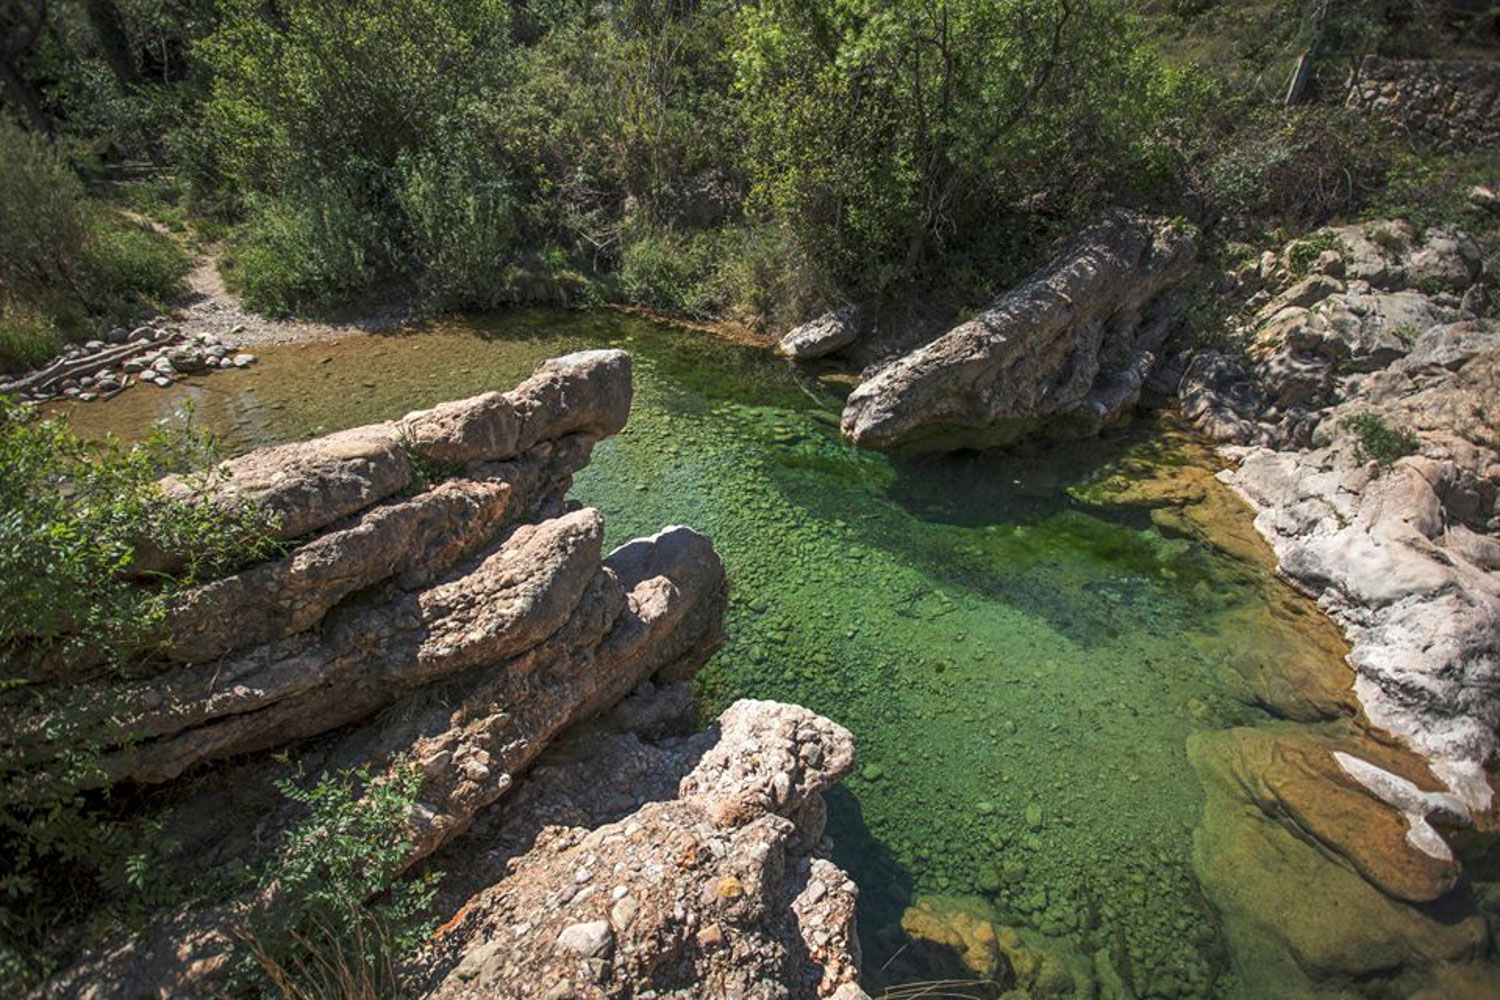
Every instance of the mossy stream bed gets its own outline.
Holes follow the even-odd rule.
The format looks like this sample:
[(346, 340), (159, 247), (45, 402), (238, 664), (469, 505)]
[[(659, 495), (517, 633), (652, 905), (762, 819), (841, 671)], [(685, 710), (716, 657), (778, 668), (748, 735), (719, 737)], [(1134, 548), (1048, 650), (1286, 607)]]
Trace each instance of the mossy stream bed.
[[(613, 314), (523, 312), (440, 324), (424, 333), (263, 348), (259, 366), (186, 381), (165, 392), (148, 386), (72, 411), (81, 432), (132, 437), (188, 399), (231, 451), (323, 433), (519, 382), (539, 359), (590, 346), (623, 346), (635, 356), (636, 401), (628, 430), (601, 446), (571, 495), (605, 511), (612, 544), (679, 522), (709, 533), (726, 561), (733, 588), (726, 645), (699, 677), (706, 713), (741, 695), (797, 701), (848, 726), (858, 739), (858, 769), (829, 801), (836, 858), (858, 879), (865, 960), (872, 984), (932, 974), (901, 927), (903, 912), (918, 899), (940, 897), (1025, 935), (1064, 966), (1081, 961), (1102, 981), (1118, 975), (1137, 997), (1221, 997), (1238, 992), (1234, 962), (1193, 869), (1193, 834), (1204, 798), (1185, 749), (1191, 733), (1270, 720), (1249, 693), (1272, 661), (1337, 674), (1340, 650), (1327, 625), (1256, 562), (1246, 511), (1201, 472), (1193, 505), (1115, 502), (1136, 480), (1201, 464), (1206, 453), (1152, 425), (1100, 443), (906, 461), (854, 450), (837, 433), (841, 395), (764, 351)], [(1226, 524), (1194, 523), (1194, 510), (1214, 511)]]

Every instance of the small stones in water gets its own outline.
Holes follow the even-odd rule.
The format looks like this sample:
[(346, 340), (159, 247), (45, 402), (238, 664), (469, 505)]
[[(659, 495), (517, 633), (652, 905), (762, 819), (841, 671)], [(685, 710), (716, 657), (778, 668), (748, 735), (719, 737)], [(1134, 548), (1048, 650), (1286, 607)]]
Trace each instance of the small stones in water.
[(0, 382), (0, 391), (13, 392), (29, 401), (42, 402), (59, 396), (84, 402), (113, 395), (137, 381), (161, 387), (171, 386), (182, 375), (202, 374), (230, 368), (245, 368), (257, 362), (255, 355), (243, 352), (234, 354), (214, 334), (202, 333), (188, 337), (179, 329), (155, 319), (132, 330), (117, 326), (95, 339), (66, 347), (60, 356), (35, 371), (9, 383)]

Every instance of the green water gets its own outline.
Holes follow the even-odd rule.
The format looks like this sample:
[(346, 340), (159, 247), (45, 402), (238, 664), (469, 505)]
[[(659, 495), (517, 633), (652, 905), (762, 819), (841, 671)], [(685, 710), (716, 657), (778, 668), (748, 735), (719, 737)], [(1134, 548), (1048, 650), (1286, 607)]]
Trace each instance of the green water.
[(408, 410), (516, 383), (542, 358), (594, 345), (624, 346), (635, 356), (636, 402), (628, 430), (601, 446), (571, 495), (605, 511), (612, 543), (682, 522), (710, 534), (726, 562), (733, 587), (726, 648), (703, 670), (699, 687), (710, 712), (740, 695), (796, 701), (849, 726), (858, 740), (859, 766), (830, 803), (835, 856), (861, 884), (861, 932), (872, 982), (916, 974), (899, 927), (903, 908), (924, 895), (983, 897), (999, 922), (1040, 930), (1066, 951), (1113, 953), (1143, 996), (1219, 997), (1233, 987), (1213, 910), (1202, 897), (1191, 866), (1191, 835), (1203, 802), (1183, 747), (1193, 730), (1256, 722), (1260, 715), (1227, 695), (1234, 659), (1258, 647), (1253, 623), (1287, 597), (1212, 546), (1162, 534), (1143, 513), (1088, 507), (1067, 490), (1150, 443), (1150, 434), (1021, 457), (991, 453), (905, 463), (854, 450), (837, 435), (840, 396), (766, 352), (617, 316), (537, 312), (465, 322), (421, 334), (265, 349), (257, 367), (189, 381), (166, 393), (148, 386), (74, 411), (81, 431), (132, 436), (187, 397), (234, 451), (399, 415)]

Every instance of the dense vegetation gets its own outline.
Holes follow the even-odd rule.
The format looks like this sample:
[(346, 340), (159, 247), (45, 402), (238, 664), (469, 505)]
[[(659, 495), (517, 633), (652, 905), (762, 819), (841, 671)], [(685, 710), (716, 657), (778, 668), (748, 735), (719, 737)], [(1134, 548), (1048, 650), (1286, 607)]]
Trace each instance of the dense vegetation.
[[(1279, 224), (1297, 228), (1371, 207), (1418, 209), (1493, 167), (1493, 155), (1432, 161), (1339, 108), (1344, 77), (1363, 54), (1454, 54), (1494, 47), (1497, 19), (1488, 4), (1189, 0), (830, 0), (508, 0), (320, 3), (310, 0), (3, 0), (5, 147), (0, 186), (0, 366), (39, 358), (62, 336), (88, 333), (171, 296), (183, 268), (173, 245), (101, 205), (126, 206), (224, 243), (225, 274), (253, 307), (276, 312), (323, 310), (395, 296), (427, 308), (487, 307), (514, 301), (624, 300), (672, 312), (778, 326), (840, 301), (911, 302), (944, 314), (980, 302), (1032, 264), (1050, 238), (1105, 202), (1137, 203), (1236, 231)], [(1309, 105), (1282, 108), (1287, 72), (1303, 51), (1316, 55)]]
[[(0, 870), (0, 987), (7, 993), (48, 970), (48, 955), (61, 944), (61, 928), (82, 923), (103, 928), (160, 900), (165, 887), (147, 873), (150, 855), (163, 848), (140, 823), (121, 819), (118, 802), (88, 789), (96, 783), (98, 747), (108, 734), (80, 728), (81, 723), (37, 695), (27, 682), (42, 678), (80, 678), (94, 671), (129, 671), (149, 660), (165, 638), (166, 603), (176, 588), (269, 552), (266, 517), (254, 509), (230, 510), (194, 499), (213, 479), (206, 469), (216, 452), (212, 440), (187, 425), (161, 429), (134, 447), (82, 443), (64, 420), (45, 419), (33, 409), (0, 396), (0, 665), (0, 691), (7, 693), (7, 710), (47, 719), (51, 735), (81, 734), (73, 743), (83, 748), (40, 764), (15, 752), (0, 753), (0, 849), (7, 862)], [(168, 471), (183, 473), (187, 494), (167, 498), (156, 483)]]

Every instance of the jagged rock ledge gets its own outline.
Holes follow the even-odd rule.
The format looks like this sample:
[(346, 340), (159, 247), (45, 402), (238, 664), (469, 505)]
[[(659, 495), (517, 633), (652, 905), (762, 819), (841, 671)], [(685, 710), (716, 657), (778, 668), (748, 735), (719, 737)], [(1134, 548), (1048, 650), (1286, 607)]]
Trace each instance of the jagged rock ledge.
[[(989, 309), (876, 372), (850, 394), (842, 418), (843, 433), (859, 445), (882, 449), (940, 450), (1006, 445), (1035, 432), (1061, 437), (1087, 436), (1130, 416), (1170, 329), (1172, 311), (1165, 307), (1165, 294), (1190, 273), (1196, 245), (1190, 233), (1169, 222), (1117, 210), (1084, 231), (1053, 261)], [(828, 328), (836, 315), (800, 329)]]
[(1201, 353), (1187, 361), (1179, 392), (1184, 411), (1218, 442), (1232, 465), (1219, 476), (1250, 503), (1288, 581), (1315, 598), (1350, 640), (1355, 692), (1368, 724), (1399, 739), (1401, 747), (1367, 735), (1242, 729), (1193, 737), (1188, 753), (1207, 790), (1205, 817), (1195, 836), (1198, 871), (1242, 963), (1289, 995), (1381, 980), (1395, 996), (1493, 997), (1494, 969), (1487, 962), (1485, 896), (1464, 878), (1452, 831), (1471, 826), (1470, 846), (1500, 828), (1489, 768), (1500, 745), (1500, 541), (1500, 427), (1490, 409), (1500, 390), (1500, 328), (1487, 319), (1484, 261), (1472, 239), (1446, 226), (1419, 233), (1400, 221), (1332, 228), (1264, 255), (1228, 277), (1247, 298), (1240, 320), (1227, 339), (1245, 350)]
[[(682, 708), (681, 686), (721, 643), (727, 587), (723, 565), (707, 537), (676, 526), (604, 553), (602, 515), (564, 500), (573, 474), (587, 464), (595, 442), (624, 428), (631, 403), (630, 358), (622, 351), (600, 349), (547, 361), (522, 385), (310, 441), (259, 450), (224, 463), (206, 483), (164, 480), (165, 491), (232, 508), (252, 502), (274, 516), (286, 554), (182, 593), (170, 611), (172, 637), (159, 661), (124, 678), (52, 662), (0, 702), (6, 755), (42, 770), (86, 742), (100, 748), (91, 783), (174, 789), (173, 832), (198, 877), (260, 860), (298, 810), (273, 789), (279, 766), (268, 752), (296, 745), (307, 774), (371, 767), (375, 783), (400, 762), (414, 762), (424, 776), (408, 832), (408, 867), (455, 841), (486, 807), (507, 795), (558, 734), (662, 683)], [(644, 813), (635, 822), (664, 850), (672, 823), (697, 834), (699, 816), (722, 835), (704, 836), (702, 864), (742, 889), (719, 916), (726, 941), (745, 940), (791, 969), (817, 965), (816, 982), (853, 979), (852, 884), (816, 852), (821, 830), (819, 792), (846, 771), (853, 754), (847, 732), (800, 709), (758, 703), (738, 706), (694, 746), (703, 757), (684, 783), (682, 802)], [(42, 997), (211, 995), (229, 963), (234, 927), (249, 911), (278, 905), (273, 895), (159, 915), (143, 932), (108, 940), (41, 989)], [(659, 892), (686, 892), (646, 866), (622, 878), (645, 912)], [(546, 949), (506, 948), (507, 965), (550, 977), (554, 941)], [(661, 931), (641, 940), (639, 964), (619, 973), (645, 976), (658, 966), (650, 948), (677, 948)], [(826, 912), (838, 935), (802, 944), (810, 911)], [(141, 570), (172, 564), (179, 555), (143, 547)], [(537, 874), (514, 886), (500, 877), (500, 899), (537, 885)], [(3, 790), (11, 798), (31, 793), (24, 778)], [(550, 841), (538, 866), (556, 856)]]

